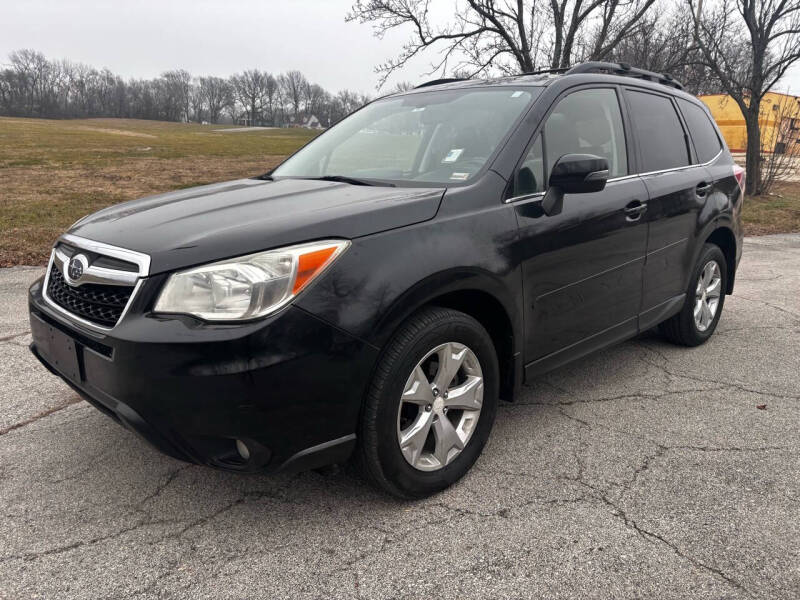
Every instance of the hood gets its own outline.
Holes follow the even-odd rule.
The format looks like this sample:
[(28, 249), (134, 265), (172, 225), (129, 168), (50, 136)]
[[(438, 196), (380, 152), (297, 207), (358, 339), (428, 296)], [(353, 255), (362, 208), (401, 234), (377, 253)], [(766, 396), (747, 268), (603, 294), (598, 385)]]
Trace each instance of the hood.
[(82, 219), (71, 228), (68, 233), (147, 254), (151, 257), (151, 274), (177, 269), (281, 246), (322, 238), (353, 238), (430, 220), (436, 213), (445, 188), (399, 188), (349, 185), (345, 183), (294, 179), (274, 181), (244, 179), (166, 193), (109, 207)]

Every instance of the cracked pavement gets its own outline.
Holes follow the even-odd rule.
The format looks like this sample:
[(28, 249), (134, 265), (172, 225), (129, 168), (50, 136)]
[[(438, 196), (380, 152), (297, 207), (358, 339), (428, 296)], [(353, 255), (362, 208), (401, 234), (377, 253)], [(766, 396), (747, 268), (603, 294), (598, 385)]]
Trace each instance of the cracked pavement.
[(524, 388), (518, 403), (501, 405), (491, 440), (472, 472), (451, 489), (425, 501), (402, 503), (375, 492), (346, 467), (335, 472), (272, 476), (242, 476), (184, 464), (163, 456), (80, 399), (29, 355), (25, 289), (43, 270), (36, 268), (0, 269), (0, 598), (578, 598), (798, 598), (800, 587), (800, 234), (747, 239), (734, 295), (727, 298), (719, 328), (709, 343), (696, 349), (675, 348), (651, 332), (540, 377)]

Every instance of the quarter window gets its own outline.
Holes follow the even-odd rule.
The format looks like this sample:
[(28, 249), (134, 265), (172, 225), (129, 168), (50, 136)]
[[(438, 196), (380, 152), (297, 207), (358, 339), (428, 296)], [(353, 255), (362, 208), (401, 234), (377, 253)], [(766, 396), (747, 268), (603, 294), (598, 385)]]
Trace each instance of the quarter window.
[(688, 126), (698, 157), (699, 163), (706, 163), (713, 159), (721, 150), (722, 146), (716, 131), (711, 121), (709, 116), (703, 108), (691, 102), (682, 99), (678, 99), (679, 106)]
[(542, 136), (538, 135), (526, 156), (516, 175), (514, 193), (515, 196), (521, 196), (540, 192), (544, 191), (545, 186), (544, 177), (544, 165), (542, 147)]
[(635, 132), (642, 155), (642, 172), (651, 172), (686, 166), (690, 164), (687, 142), (684, 130), (674, 106), (669, 98), (649, 93), (629, 90), (627, 96)]

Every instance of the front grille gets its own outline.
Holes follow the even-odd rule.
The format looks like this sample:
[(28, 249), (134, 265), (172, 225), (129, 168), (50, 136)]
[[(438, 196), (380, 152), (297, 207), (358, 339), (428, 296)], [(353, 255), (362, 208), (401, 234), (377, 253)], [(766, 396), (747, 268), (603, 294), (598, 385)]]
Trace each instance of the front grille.
[(54, 263), (50, 269), (47, 288), (47, 294), (50, 300), (62, 308), (77, 316), (104, 327), (112, 327), (116, 324), (130, 299), (134, 288), (129, 286), (88, 284), (72, 287), (65, 280), (59, 268)]

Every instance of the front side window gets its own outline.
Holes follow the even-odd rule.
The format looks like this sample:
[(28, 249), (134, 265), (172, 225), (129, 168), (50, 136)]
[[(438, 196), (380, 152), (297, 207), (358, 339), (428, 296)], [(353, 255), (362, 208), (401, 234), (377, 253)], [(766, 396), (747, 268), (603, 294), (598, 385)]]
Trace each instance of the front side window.
[(716, 131), (710, 119), (710, 117), (703, 108), (683, 99), (678, 99), (678, 104), (688, 126), (698, 157), (698, 162), (705, 163), (713, 159), (721, 150), (722, 146)]
[(338, 176), (390, 182), (400, 186), (405, 182), (457, 184), (470, 180), (481, 170), (528, 106), (540, 94), (540, 89), (533, 87), (517, 88), (499, 86), (492, 88), (471, 88), (417, 93), (376, 101), (345, 119), (291, 157), (271, 173), (272, 177), (312, 178)]
[(612, 89), (588, 89), (573, 93), (561, 100), (548, 118), (544, 130), (544, 138), (548, 175), (557, 160), (565, 154), (590, 154), (606, 158), (608, 162), (610, 177), (618, 177), (628, 174), (627, 156), (622, 119), (616, 92)]
[(641, 152), (643, 164), (640, 171), (645, 173), (683, 167), (690, 164), (688, 148), (684, 130), (674, 106), (669, 98), (651, 93), (629, 90), (626, 94), (633, 123), (633, 127)]
[(627, 154), (623, 123), (617, 96), (614, 90), (602, 88), (582, 90), (571, 94), (560, 101), (547, 119), (542, 133), (536, 137), (517, 171), (514, 183), (514, 196), (522, 196), (545, 191), (547, 178), (557, 160), (565, 154), (592, 154), (608, 160), (610, 177), (620, 177), (628, 174)]

